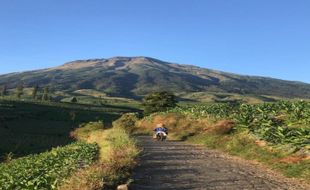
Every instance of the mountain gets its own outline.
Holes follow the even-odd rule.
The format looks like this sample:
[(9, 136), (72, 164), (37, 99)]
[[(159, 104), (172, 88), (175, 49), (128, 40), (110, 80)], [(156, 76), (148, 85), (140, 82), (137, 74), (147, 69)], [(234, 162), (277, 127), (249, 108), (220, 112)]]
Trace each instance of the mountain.
[(310, 84), (263, 77), (236, 75), (229, 73), (202, 68), (196, 66), (171, 63), (148, 57), (114, 57), (109, 59), (97, 59), (79, 60), (67, 63), (58, 67), (19, 73), (13, 73), (0, 75), (0, 86), (6, 85), (10, 88), (14, 88), (21, 83), (26, 87), (30, 87), (37, 84), (40, 86), (50, 85), (54, 91), (62, 91), (70, 93), (82, 89), (91, 89), (106, 93), (110, 96), (137, 98), (142, 96), (150, 92), (160, 90), (168, 90), (180, 94), (204, 92), (213, 93), (230, 93), (248, 95), (261, 95), (291, 98), (310, 98)]

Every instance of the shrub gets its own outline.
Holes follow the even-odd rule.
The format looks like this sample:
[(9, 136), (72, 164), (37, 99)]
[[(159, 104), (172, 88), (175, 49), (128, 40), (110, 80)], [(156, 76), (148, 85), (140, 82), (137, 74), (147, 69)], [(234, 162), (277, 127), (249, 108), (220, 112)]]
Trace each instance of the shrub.
[(76, 97), (72, 97), (70, 100), (71, 103), (77, 103), (78, 101)]
[(126, 130), (131, 132), (135, 126), (135, 125), (138, 120), (138, 118), (136, 114), (132, 113), (127, 113), (125, 114), (124, 114), (117, 120), (113, 122), (113, 126), (116, 127), (122, 128)]
[(104, 129), (104, 125), (102, 121), (97, 121), (99, 122), (88, 122), (90, 123), (80, 125), (80, 127), (71, 132), (70, 135), (73, 138), (80, 140), (85, 140), (89, 137), (90, 133), (90, 132), (102, 129)]

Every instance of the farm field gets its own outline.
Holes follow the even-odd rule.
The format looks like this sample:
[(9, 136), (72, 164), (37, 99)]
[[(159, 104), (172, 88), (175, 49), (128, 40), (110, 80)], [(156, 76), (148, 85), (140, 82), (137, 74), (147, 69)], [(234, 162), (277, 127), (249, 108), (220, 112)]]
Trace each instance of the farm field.
[(51, 151), (39, 154), (31, 155), (13, 160), (6, 164), (0, 164), (0, 189), (55, 189), (60, 181), (67, 177), (74, 171), (80, 168), (85, 167), (91, 164), (98, 156), (98, 146), (95, 144), (89, 144), (78, 142), (62, 147), (56, 148)]
[(104, 105), (100, 106), (90, 105), (83, 105), (67, 103), (23, 101), (9, 100), (2, 99), (0, 102), (0, 156), (1, 160), (10, 159), (30, 154), (43, 152), (57, 146), (64, 145), (73, 142), (69, 135), (71, 131), (82, 123), (86, 123), (90, 121), (95, 121), (102, 120), (109, 127), (111, 122), (119, 117), (122, 113), (139, 111), (136, 109), (131, 108), (128, 106), (122, 106)]
[(267, 103), (251, 105), (252, 104), (219, 104), (199, 105), (180, 107), (170, 110), (166, 113), (180, 113), (185, 115), (189, 115), (195, 118), (207, 118), (215, 120), (228, 119), (234, 121), (236, 124), (235, 130), (247, 130), (259, 139), (275, 144), (287, 144), (292, 146), (297, 149), (305, 148), (309, 149), (310, 139), (310, 103), (303, 101), (292, 102), (284, 101), (280, 101), (275, 103)]

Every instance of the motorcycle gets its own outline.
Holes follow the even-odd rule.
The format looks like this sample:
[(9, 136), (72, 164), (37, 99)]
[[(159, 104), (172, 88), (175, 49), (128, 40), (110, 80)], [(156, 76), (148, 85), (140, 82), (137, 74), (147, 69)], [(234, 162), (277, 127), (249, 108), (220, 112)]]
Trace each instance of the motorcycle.
[(157, 141), (165, 141), (167, 137), (167, 134), (164, 132), (160, 132), (154, 135), (154, 136)]

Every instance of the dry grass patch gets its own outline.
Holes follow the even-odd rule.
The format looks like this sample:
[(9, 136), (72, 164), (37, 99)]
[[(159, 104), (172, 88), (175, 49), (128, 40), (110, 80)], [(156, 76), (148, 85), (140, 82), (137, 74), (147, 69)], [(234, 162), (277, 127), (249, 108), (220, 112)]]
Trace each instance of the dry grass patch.
[(219, 121), (215, 124), (207, 128), (206, 128), (205, 132), (208, 133), (220, 135), (228, 134), (232, 132), (232, 131), (235, 126), (235, 122), (234, 121), (226, 120), (222, 120), (220, 121)]
[[(94, 164), (89, 167), (82, 169), (64, 183), (59, 189), (62, 190), (70, 189), (77, 190), (85, 190), (108, 189), (114, 189), (118, 184), (125, 183), (130, 176), (130, 172), (136, 164), (135, 159), (139, 152), (138, 148), (136, 146), (135, 142), (124, 129), (118, 128), (104, 129), (103, 127), (99, 128), (102, 123), (91, 123), (90, 125), (86, 125), (84, 129), (78, 129), (73, 133), (77, 139), (91, 143), (97, 143), (100, 148), (99, 160)], [(94, 130), (89, 130), (91, 128)]]

